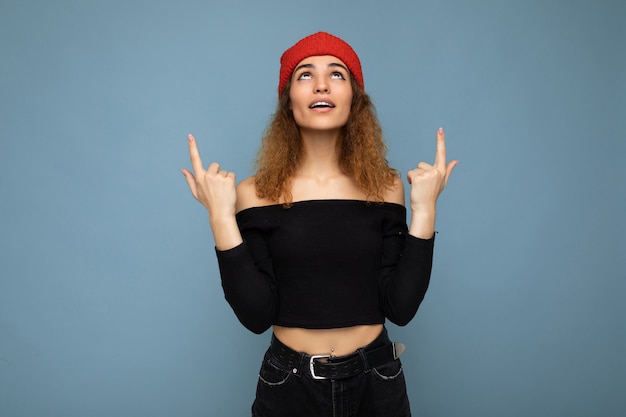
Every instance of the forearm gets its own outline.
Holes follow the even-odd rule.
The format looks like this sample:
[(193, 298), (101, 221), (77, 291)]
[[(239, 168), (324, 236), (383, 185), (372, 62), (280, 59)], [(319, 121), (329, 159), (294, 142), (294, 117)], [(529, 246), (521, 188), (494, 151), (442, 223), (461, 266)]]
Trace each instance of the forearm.
[(221, 251), (228, 250), (233, 248), (241, 244), (243, 240), (234, 215), (228, 215), (220, 216), (214, 215), (209, 217), (209, 222), (214, 238), (216, 248)]
[(436, 210), (434, 204), (432, 207), (412, 209), (412, 215), (409, 227), (409, 234), (415, 237), (423, 239), (429, 239), (433, 237), (435, 232)]

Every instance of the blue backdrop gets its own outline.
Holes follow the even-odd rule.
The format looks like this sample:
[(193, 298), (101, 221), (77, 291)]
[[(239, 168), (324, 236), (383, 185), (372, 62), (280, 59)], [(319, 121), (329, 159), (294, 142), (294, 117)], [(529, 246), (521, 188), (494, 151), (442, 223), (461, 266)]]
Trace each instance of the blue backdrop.
[(248, 416), (259, 365), (270, 335), (251, 335), (240, 325), (223, 299), (206, 212), (190, 195), (179, 168), (189, 167), (186, 134), (195, 133), (206, 163), (216, 160), (243, 179), (252, 173), (251, 167), (261, 134), (275, 106), (280, 53), (301, 37), (323, 29), (350, 41), (362, 59), (366, 88), (376, 103), (390, 149), (389, 161), (403, 172), (434, 157), (436, 128), (445, 127), (449, 156), (461, 160), (439, 204), (438, 235), (432, 285), (416, 319), (405, 328), (390, 327), (391, 335), (409, 345), (404, 360), (413, 410), (416, 416), (600, 416), (613, 417), (626, 411), (626, 266), (625, 261), (626, 3), (622, 1), (492, 0), (426, 0), (337, 2), (221, 1), (0, 1), (0, 416)]

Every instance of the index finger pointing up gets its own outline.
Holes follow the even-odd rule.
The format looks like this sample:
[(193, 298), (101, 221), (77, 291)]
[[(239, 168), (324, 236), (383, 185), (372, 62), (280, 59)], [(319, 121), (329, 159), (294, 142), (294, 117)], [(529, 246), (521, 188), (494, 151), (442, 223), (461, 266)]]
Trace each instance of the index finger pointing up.
[(198, 149), (197, 144), (193, 135), (189, 134), (188, 137), (188, 142), (191, 162), (193, 170), (196, 175), (204, 170), (200, 155)]
[(436, 154), (434, 163), (435, 167), (442, 167), (444, 170), (446, 167), (446, 155), (445, 136), (443, 128), (440, 127), (437, 132), (437, 137)]

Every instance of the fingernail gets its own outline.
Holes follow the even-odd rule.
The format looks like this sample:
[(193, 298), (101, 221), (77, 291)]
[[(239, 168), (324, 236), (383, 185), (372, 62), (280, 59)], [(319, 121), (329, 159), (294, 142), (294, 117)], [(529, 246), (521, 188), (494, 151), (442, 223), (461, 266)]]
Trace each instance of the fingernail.
[(191, 142), (193, 141), (193, 136), (190, 134), (188, 134), (188, 141)]
[(441, 126), (438, 130), (439, 135), (440, 134), (443, 134), (444, 132), (444, 130)]

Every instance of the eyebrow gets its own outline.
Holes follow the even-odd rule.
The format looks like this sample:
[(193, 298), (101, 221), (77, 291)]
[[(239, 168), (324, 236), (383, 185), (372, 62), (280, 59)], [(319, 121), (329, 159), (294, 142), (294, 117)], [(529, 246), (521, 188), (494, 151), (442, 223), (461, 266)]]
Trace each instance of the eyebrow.
[[(344, 69), (344, 70), (349, 73), (349, 71), (344, 65), (337, 63), (331, 63), (326, 67), (330, 68), (337, 67)], [(294, 71), (294, 73), (301, 69), (306, 68), (315, 68), (315, 65), (311, 64), (305, 64), (298, 66)]]

